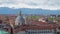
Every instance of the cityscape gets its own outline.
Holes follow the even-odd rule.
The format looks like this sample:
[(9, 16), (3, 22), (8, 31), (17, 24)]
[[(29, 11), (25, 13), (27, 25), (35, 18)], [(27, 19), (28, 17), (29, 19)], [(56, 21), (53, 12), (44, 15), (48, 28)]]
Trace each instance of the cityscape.
[(19, 10), (18, 15), (13, 15), (15, 14), (9, 15), (11, 14), (7, 15), (8, 14), (5, 15), (1, 14), (0, 17), (0, 27), (1, 31), (2, 29), (6, 31), (8, 32), (6, 33), (13, 34), (60, 34), (60, 15), (42, 15), (30, 14), (26, 15), (28, 14), (23, 15), (25, 14), (22, 14), (22, 11), (20, 11)]
[(0, 0), (0, 34), (60, 34), (60, 0)]

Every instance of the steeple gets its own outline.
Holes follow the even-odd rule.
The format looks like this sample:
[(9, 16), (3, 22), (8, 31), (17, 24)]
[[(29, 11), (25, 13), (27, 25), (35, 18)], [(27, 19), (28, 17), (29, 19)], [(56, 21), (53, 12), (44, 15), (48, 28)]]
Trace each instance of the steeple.
[(18, 15), (21, 16), (22, 14), (21, 10), (20, 12), (19, 10)]

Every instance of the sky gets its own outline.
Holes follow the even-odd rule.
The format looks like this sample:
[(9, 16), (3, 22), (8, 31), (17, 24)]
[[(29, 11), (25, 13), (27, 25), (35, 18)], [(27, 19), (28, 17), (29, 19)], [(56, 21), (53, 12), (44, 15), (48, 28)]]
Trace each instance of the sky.
[(41, 8), (41, 9), (54, 10), (60, 10), (60, 0), (0, 0), (0, 7), (6, 7), (15, 9), (22, 8), (26, 8), (37, 9)]

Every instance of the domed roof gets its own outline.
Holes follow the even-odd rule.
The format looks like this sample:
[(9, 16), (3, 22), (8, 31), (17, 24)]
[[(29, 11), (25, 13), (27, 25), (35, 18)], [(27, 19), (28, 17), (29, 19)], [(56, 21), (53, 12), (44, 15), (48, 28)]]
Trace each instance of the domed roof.
[(22, 15), (21, 14), (21, 10), (17, 17), (15, 21), (15, 24), (18, 25), (18, 24), (22, 25), (25, 21)]

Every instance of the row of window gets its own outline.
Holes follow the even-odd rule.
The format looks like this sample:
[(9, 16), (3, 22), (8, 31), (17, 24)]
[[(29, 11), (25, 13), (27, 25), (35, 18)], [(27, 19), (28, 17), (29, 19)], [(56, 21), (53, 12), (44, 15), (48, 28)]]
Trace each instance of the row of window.
[(29, 33), (51, 33), (53, 31), (51, 30), (27, 30), (24, 32)]
[(53, 34), (53, 32), (48, 33), (50, 32), (45, 33), (47, 32), (40, 32), (42, 33), (38, 32), (25, 32), (25, 34)]

